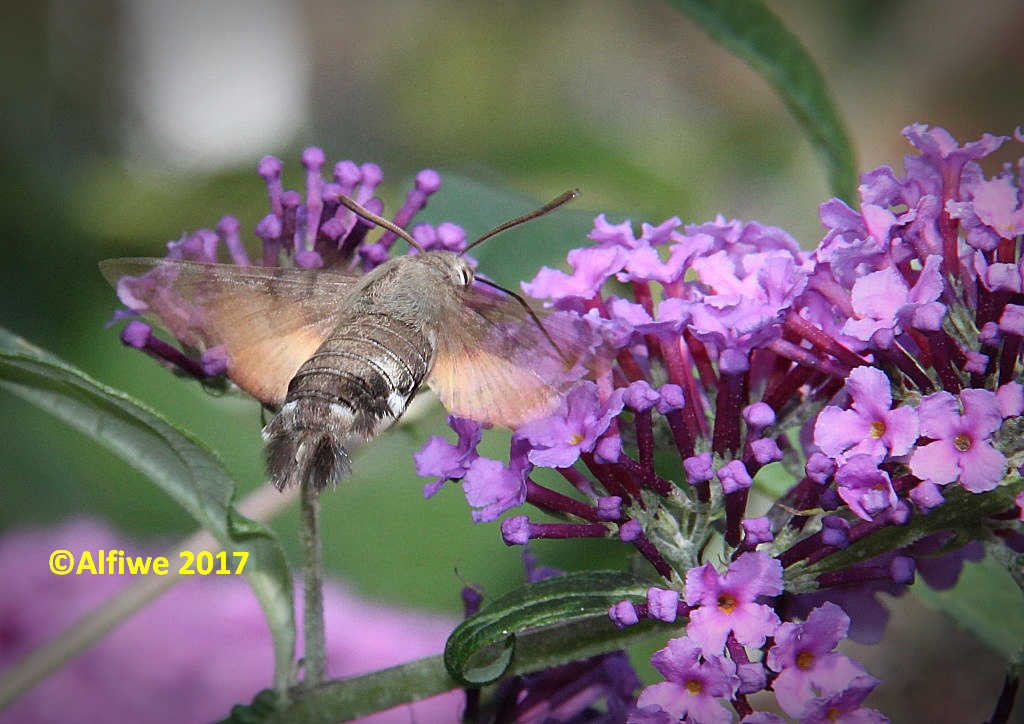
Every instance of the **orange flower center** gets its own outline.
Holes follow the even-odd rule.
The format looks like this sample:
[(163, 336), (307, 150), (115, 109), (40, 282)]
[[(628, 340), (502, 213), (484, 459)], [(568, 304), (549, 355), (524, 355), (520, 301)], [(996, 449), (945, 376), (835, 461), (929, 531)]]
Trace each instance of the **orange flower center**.
[(695, 695), (699, 695), (702, 691), (703, 687), (702, 683), (698, 680), (694, 679), (690, 679), (686, 681), (685, 687), (689, 693)]
[(879, 439), (886, 433), (886, 426), (884, 421), (876, 420), (870, 424), (870, 435), (872, 438)]
[(956, 436), (953, 441), (954, 445), (959, 451), (964, 452), (968, 451), (971, 447), (972, 443), (971, 438), (966, 433), (961, 433)]
[(731, 614), (738, 604), (737, 600), (730, 594), (726, 593), (723, 593), (718, 596), (717, 602), (718, 608), (727, 614)]
[(796, 664), (799, 669), (804, 670), (810, 669), (814, 661), (814, 655), (807, 651), (801, 651), (796, 658)]

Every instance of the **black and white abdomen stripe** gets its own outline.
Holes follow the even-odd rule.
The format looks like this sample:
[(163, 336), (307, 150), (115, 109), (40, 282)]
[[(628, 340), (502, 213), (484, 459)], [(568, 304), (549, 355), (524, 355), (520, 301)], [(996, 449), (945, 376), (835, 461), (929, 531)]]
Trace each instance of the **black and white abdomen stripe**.
[(326, 406), (331, 417), (346, 420), (347, 432), (368, 437), (397, 420), (429, 371), (433, 353), (433, 343), (420, 331), (384, 315), (368, 315), (361, 319), (340, 325), (309, 360), (304, 363), (290, 383), (285, 408), (294, 403), (295, 423), (312, 422), (322, 416), (316, 412)]
[(345, 446), (351, 438), (370, 438), (395, 422), (402, 414), (431, 368), (436, 342), (431, 333), (384, 314), (368, 314), (339, 325), (311, 358), (302, 365), (291, 381), (285, 403), (266, 429), (268, 467), (273, 481), (279, 488), (301, 483), (307, 478), (319, 488), (333, 482), (348, 468)]

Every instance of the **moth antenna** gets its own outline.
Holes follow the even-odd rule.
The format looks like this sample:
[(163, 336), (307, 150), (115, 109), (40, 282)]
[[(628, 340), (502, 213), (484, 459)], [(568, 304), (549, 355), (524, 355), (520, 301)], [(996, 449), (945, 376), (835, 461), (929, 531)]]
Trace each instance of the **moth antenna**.
[(565, 192), (537, 209), (505, 222), (485, 233), (467, 246), (462, 253), (464, 253), (488, 239), (508, 229), (546, 214), (578, 197), (580, 193), (578, 189), (573, 189)]
[(569, 358), (558, 346), (547, 330), (542, 321), (521, 295), (514, 291), (506, 288), (492, 281), (475, 275), (474, 280), (501, 291), (507, 294), (517, 301), (541, 331), (544, 336), (563, 360), (567, 364), (573, 362)]
[(340, 195), (339, 199), (342, 204), (358, 216), (379, 226), (395, 234), (403, 239), (419, 252), (426, 253), (425, 249), (404, 229), (395, 224), (391, 221), (374, 213), (363, 207), (349, 197), (344, 195)]

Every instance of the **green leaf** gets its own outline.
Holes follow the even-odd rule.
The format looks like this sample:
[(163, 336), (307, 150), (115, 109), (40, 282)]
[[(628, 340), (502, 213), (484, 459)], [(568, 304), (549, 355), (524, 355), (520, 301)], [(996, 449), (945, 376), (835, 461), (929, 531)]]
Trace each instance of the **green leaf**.
[(501, 597), (458, 626), (449, 638), (444, 658), (451, 677), (468, 686), (481, 686), (496, 680), (507, 673), (524, 673), (622, 648), (648, 633), (650, 629), (633, 627), (619, 631), (607, 616), (608, 608), (623, 599), (643, 600), (651, 582), (616, 571), (583, 571), (549, 578), (526, 585)]
[(847, 569), (856, 564), (908, 546), (930, 534), (952, 530), (965, 540), (973, 539), (980, 540), (986, 537), (984, 525), (987, 518), (1013, 508), (1015, 495), (1024, 489), (1024, 480), (982, 493), (972, 493), (951, 486), (943, 491), (947, 496), (946, 502), (925, 515), (915, 514), (907, 524), (886, 526), (811, 564), (798, 563), (785, 570), (786, 589), (794, 593), (817, 588), (815, 579), (823, 573)]
[(149, 478), (193, 516), (206, 529), (231, 553), (245, 550), (249, 555), (243, 572), (260, 601), (272, 632), (275, 652), (275, 686), (282, 692), (291, 680), (295, 633), (292, 603), (292, 580), (284, 553), (273, 530), (240, 514), (232, 507), (235, 482), (218, 458), (204, 445), (125, 394), (101, 384), (75, 368), (0, 327), (0, 384), (113, 451)]
[(643, 600), (651, 582), (616, 571), (589, 571), (558, 576), (526, 585), (500, 598), (457, 627), (450, 638), (443, 658), (437, 655), (350, 679), (329, 682), (310, 690), (295, 688), (285, 704), (271, 692), (262, 692), (250, 706), (236, 706), (224, 724), (283, 724), (294, 721), (317, 723), (347, 721), (394, 706), (440, 694), (464, 686), (479, 687), (506, 675), (529, 673), (624, 648), (644, 639), (680, 636), (685, 622), (673, 625), (647, 620), (621, 630), (615, 627), (606, 614), (609, 606), (624, 599)]
[(1024, 645), (1024, 595), (1004, 566), (988, 555), (983, 561), (965, 564), (958, 582), (951, 590), (937, 591), (922, 583), (915, 584), (913, 591), (930, 607), (948, 615), (992, 648), (1011, 661)]
[(816, 65), (800, 42), (760, 0), (668, 0), (671, 4), (686, 14), (713, 39), (742, 58), (771, 85), (794, 115), (825, 164), (832, 193), (850, 202), (855, 199), (856, 173), (854, 155), (850, 141), (828, 92), (825, 81)]

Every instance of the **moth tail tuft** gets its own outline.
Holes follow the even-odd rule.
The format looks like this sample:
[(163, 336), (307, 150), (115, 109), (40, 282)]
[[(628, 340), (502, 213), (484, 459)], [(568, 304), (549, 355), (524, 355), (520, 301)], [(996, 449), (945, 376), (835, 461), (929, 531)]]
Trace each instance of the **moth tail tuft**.
[(266, 443), (265, 455), (268, 473), (272, 483), (280, 490), (310, 482), (318, 491), (330, 485), (334, 486), (341, 476), (350, 472), (349, 456), (339, 440), (334, 436), (322, 430), (286, 430), (270, 436)]

